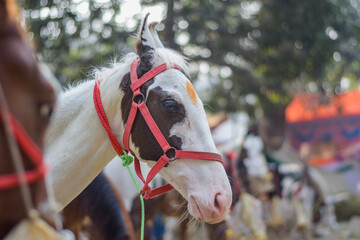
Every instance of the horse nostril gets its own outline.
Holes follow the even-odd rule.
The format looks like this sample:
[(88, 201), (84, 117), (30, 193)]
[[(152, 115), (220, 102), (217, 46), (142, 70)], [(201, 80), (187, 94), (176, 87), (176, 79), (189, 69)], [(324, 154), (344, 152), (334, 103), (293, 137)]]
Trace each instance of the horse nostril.
[(214, 204), (215, 209), (219, 211), (220, 213), (221, 209), (221, 204), (219, 203), (219, 199), (217, 198), (221, 198), (220, 195), (221, 197), (221, 193), (218, 193), (215, 195)]

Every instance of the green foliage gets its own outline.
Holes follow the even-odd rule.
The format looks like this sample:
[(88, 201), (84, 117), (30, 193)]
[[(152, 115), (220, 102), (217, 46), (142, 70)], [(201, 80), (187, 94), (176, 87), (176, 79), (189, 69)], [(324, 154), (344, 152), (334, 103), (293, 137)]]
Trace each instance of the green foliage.
[[(232, 71), (231, 79), (233, 83), (233, 88), (226, 90), (221, 87), (221, 82), (215, 87), (223, 91), (218, 93), (232, 103), (251, 93), (257, 96), (257, 102), (265, 111), (270, 110), (275, 106), (287, 104), (290, 100), (292, 92), (307, 91), (307, 83), (314, 82), (318, 92), (334, 92), (340, 85), (340, 80), (345, 74), (347, 69), (342, 69), (343, 62), (351, 63), (359, 59), (359, 49), (353, 44), (349, 44), (359, 37), (359, 3), (355, 1), (308, 1), (286, 0), (241, 1), (229, 0), (227, 1), (204, 1), (194, 8), (194, 2), (182, 1), (181, 17), (190, 25), (187, 30), (190, 35), (190, 44), (211, 50), (211, 56), (205, 59), (212, 64), (229, 66)], [(231, 111), (239, 109), (239, 104), (218, 107)], [(342, 60), (337, 62), (334, 61), (335, 56), (341, 56)], [(241, 106), (246, 106), (246, 102)]]
[(78, 81), (86, 77), (85, 73), (89, 72), (91, 68), (102, 64), (119, 53), (130, 51), (127, 42), (130, 36), (128, 31), (134, 31), (136, 26), (130, 29), (117, 24), (116, 19), (121, 13), (120, 5), (122, 1), (93, 1), (51, 0), (28, 0), (22, 2), (29, 25), (30, 29), (33, 33), (35, 44), (41, 53), (44, 61), (48, 63), (56, 75), (62, 83), (69, 82)]
[[(357, 87), (360, 73), (358, 38), (360, 40), (359, 0), (309, 0), (305, 1), (291, 0), (199, 0), (152, 1), (141, 1), (144, 6), (165, 3), (167, 17), (164, 22), (164, 30), (160, 33), (168, 46), (176, 48), (195, 61), (193, 75), (198, 82), (207, 81), (210, 86), (203, 91), (206, 103), (211, 106), (210, 111), (231, 111), (246, 110), (252, 114), (258, 106), (267, 113), (275, 108), (282, 107), (289, 103), (294, 93), (304, 91), (317, 91), (328, 95), (340, 93), (350, 87)], [(27, 18), (36, 43), (45, 61), (51, 64), (56, 76), (63, 82), (76, 81), (84, 78), (91, 67), (100, 65), (117, 55), (121, 55), (133, 50), (134, 41), (133, 34), (139, 20), (137, 15), (128, 19), (121, 19), (125, 12), (121, 12), (123, 1), (117, 0), (108, 1), (54, 0), (23, 0)], [(205, 65), (205, 71), (200, 69)]]

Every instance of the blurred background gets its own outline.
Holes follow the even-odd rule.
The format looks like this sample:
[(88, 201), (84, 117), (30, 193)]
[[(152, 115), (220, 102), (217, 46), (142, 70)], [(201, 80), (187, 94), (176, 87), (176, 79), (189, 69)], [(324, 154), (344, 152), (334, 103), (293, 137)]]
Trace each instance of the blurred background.
[(252, 123), (257, 125), (263, 142), (265, 155), (283, 162), (303, 162), (319, 170), (331, 186), (331, 197), (344, 192), (348, 193), (347, 202), (339, 201), (340, 208), (336, 208), (338, 219), (349, 220), (353, 215), (360, 214), (360, 115), (360, 0), (215, 0), (165, 0), (161, 1), (141, 0), (21, 0), (30, 36), (41, 58), (50, 68), (63, 86), (89, 78), (92, 68), (105, 65), (134, 50), (136, 29), (143, 15), (150, 12), (149, 21), (161, 22), (157, 27), (160, 37), (166, 45), (179, 51), (190, 59), (191, 78), (198, 93), (204, 102), (215, 141), (222, 152), (238, 149)]

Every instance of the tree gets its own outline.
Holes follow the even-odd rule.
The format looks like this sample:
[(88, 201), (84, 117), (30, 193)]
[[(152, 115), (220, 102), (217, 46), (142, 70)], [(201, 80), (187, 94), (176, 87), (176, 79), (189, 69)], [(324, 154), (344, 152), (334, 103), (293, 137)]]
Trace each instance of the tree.
[[(359, 50), (354, 43), (359, 35), (359, 5), (357, 1), (307, 1), (285, 0), (280, 1), (266, 0), (238, 1), (234, 0), (220, 1), (183, 1), (177, 1), (179, 7), (174, 10), (179, 18), (178, 25), (186, 23), (187, 28), (183, 30), (189, 35), (189, 42), (181, 48), (186, 52), (192, 52), (191, 56), (200, 60), (204, 60), (214, 65), (230, 67), (232, 73), (230, 77), (232, 88), (226, 88), (227, 79), (223, 79), (213, 86), (214, 94), (211, 104), (216, 110), (224, 108), (230, 112), (254, 103), (252, 96), (256, 96), (258, 105), (266, 112), (270, 111), (277, 106), (284, 106), (290, 101), (294, 86), (296, 91), (308, 91), (315, 88), (318, 92), (329, 93), (334, 93), (339, 86), (339, 81), (359, 57)], [(225, 99), (228, 103), (220, 107), (216, 99)], [(200, 56), (204, 49), (212, 52), (206, 56)], [(192, 46), (201, 50), (196, 52), (187, 50)]]
[[(205, 102), (212, 106), (212, 111), (234, 111), (245, 110), (254, 115), (256, 109), (260, 109), (267, 114), (275, 109), (283, 109), (290, 100), (293, 94), (300, 91), (316, 91), (328, 96), (346, 90), (346, 86), (356, 86), (360, 68), (359, 62), (360, 50), (357, 42), (360, 35), (359, 0), (342, 1), (338, 0), (309, 1), (286, 0), (168, 0), (162, 1), (148, 0), (141, 3), (147, 6), (161, 4), (165, 7), (166, 13), (164, 28), (160, 33), (168, 46), (178, 49), (195, 61), (193, 74), (199, 86), (207, 86), (204, 91)], [(64, 82), (81, 80), (91, 67), (100, 65), (117, 53), (123, 54), (133, 50), (134, 39), (132, 36), (140, 16), (134, 16), (124, 20), (122, 9), (123, 1), (118, 0), (106, 1), (44, 0), (38, 1), (30, 0), (24, 2), (27, 18), (36, 43), (45, 61), (51, 64), (56, 76)]]
[(85, 73), (89, 72), (92, 67), (102, 65), (104, 61), (109, 60), (109, 55), (116, 56), (116, 53), (130, 52), (129, 42), (134, 41), (128, 33), (135, 31), (136, 25), (136, 21), (132, 26), (128, 25), (121, 25), (125, 20), (120, 18), (121, 14), (121, 0), (115, 0), (107, 2), (101, 1), (44, 0), (40, 1), (32, 0), (27, 0), (22, 3), (25, 10), (25, 15), (28, 20), (30, 29), (33, 34), (33, 39), (45, 62), (49, 64), (55, 75), (59, 78), (62, 83), (78, 81), (86, 77)]

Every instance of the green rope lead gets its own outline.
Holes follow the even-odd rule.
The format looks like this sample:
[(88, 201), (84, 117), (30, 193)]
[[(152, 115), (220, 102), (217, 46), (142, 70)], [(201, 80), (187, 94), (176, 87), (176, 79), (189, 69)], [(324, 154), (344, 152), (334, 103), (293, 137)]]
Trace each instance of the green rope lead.
[(145, 210), (143, 197), (141, 193), (139, 192), (141, 191), (129, 167), (129, 166), (133, 161), (133, 157), (129, 155), (123, 150), (124, 155), (118, 155), (122, 161), (122, 165), (126, 167), (137, 189), (141, 203), (141, 240), (145, 239), (144, 238), (144, 233), (145, 215)]

